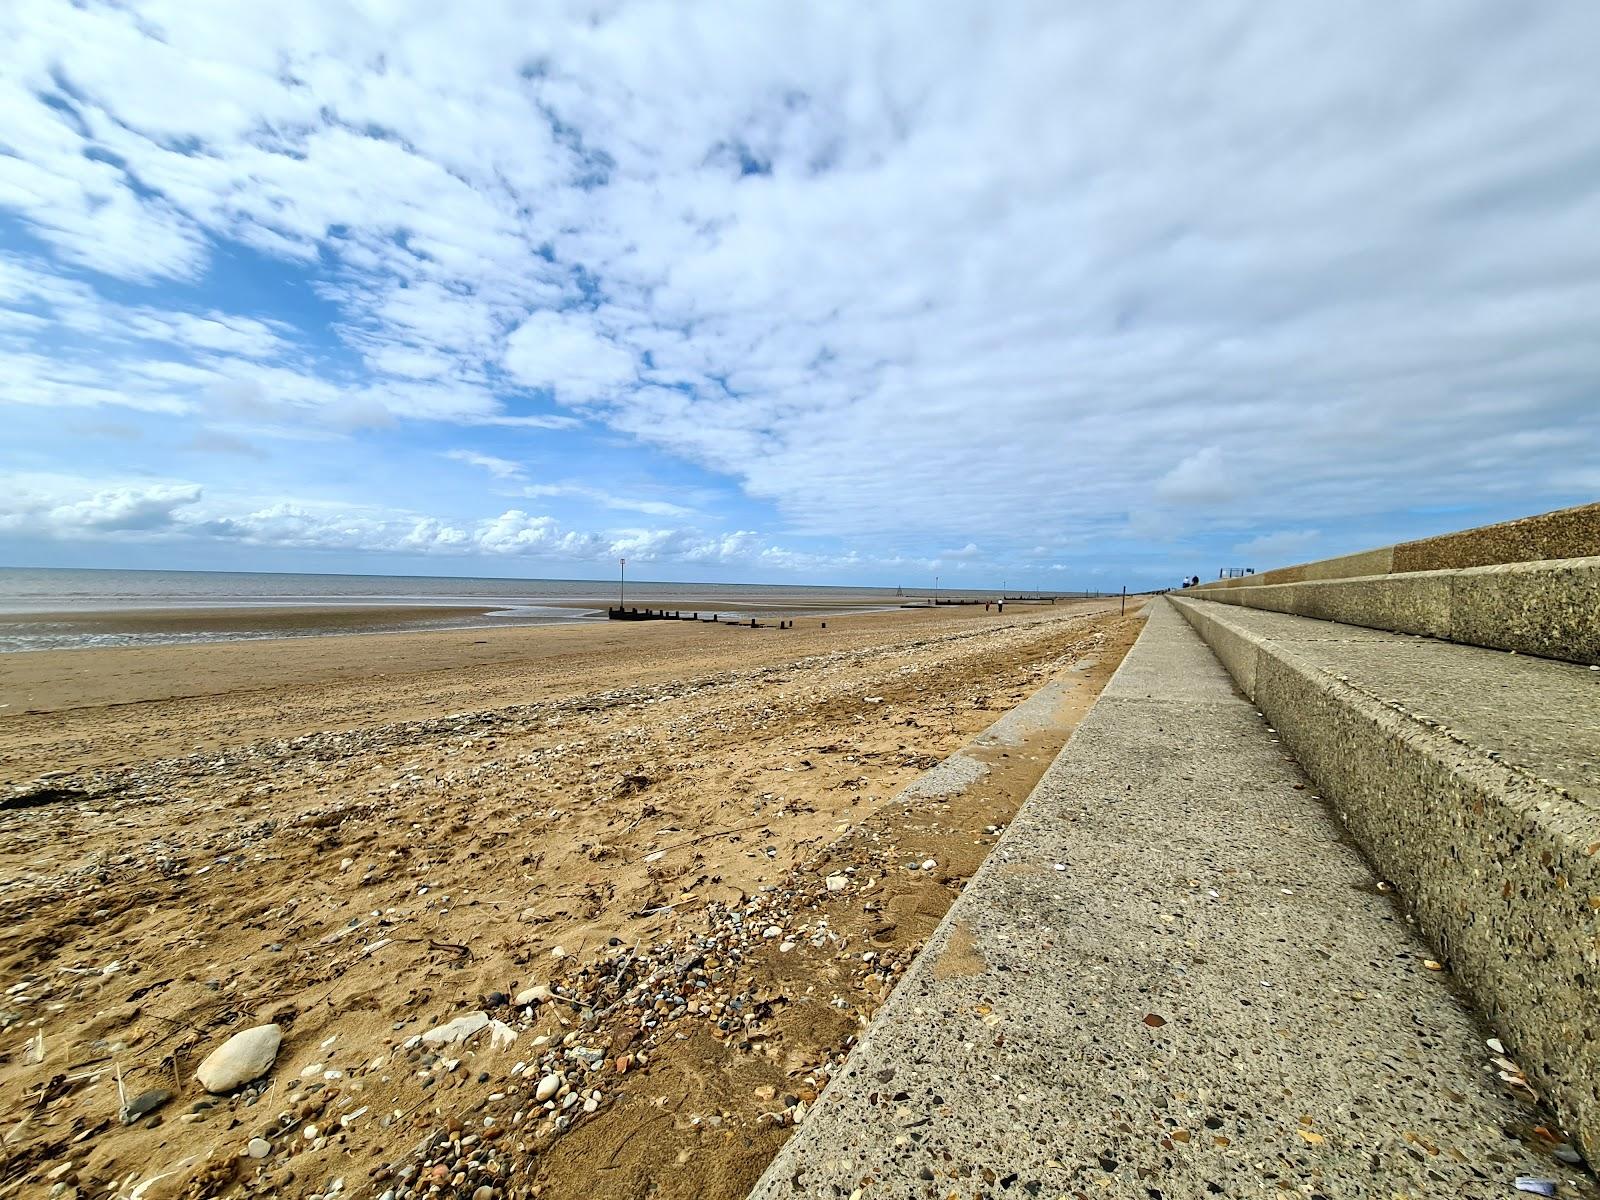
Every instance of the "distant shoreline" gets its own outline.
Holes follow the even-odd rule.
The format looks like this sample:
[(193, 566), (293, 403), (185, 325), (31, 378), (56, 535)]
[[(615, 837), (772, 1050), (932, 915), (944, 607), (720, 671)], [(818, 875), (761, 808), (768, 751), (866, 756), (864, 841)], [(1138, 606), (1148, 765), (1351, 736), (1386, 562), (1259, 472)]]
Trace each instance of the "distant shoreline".
[[(49, 651), (183, 645), (368, 634), (487, 630), (591, 623), (604, 620), (604, 602), (558, 598), (536, 604), (352, 602), (346, 599), (313, 604), (233, 603), (176, 603), (130, 607), (93, 607), (0, 613), (0, 655)], [(717, 613), (727, 619), (742, 620), (751, 617), (794, 617), (883, 611), (898, 606), (868, 599), (826, 601), (815, 597), (764, 600), (710, 596), (667, 604), (669, 611)]]
[(605, 622), (605, 611), (624, 596), (626, 606), (708, 614), (739, 621), (881, 611), (927, 600), (931, 596), (988, 600), (995, 592), (944, 587), (907, 589), (791, 583), (674, 583), (628, 580), (624, 591), (622, 581), (351, 575), (263, 572), (213, 572), (59, 568), (0, 568), (0, 656), (38, 651), (199, 644), (376, 633), (482, 630)]

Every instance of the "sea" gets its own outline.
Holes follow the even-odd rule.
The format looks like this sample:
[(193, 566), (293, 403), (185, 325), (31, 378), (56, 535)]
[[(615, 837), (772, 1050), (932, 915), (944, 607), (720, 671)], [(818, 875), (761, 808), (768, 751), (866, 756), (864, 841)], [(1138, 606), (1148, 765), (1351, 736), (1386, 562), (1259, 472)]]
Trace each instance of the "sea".
[[(927, 599), (927, 590), (807, 585), (527, 579), (289, 573), (32, 568), (0, 568), (0, 653), (71, 648), (171, 644), (359, 632), (483, 628), (605, 620), (606, 608), (624, 599), (627, 606), (710, 612), (735, 620), (885, 609)], [(943, 589), (941, 596), (981, 596)]]

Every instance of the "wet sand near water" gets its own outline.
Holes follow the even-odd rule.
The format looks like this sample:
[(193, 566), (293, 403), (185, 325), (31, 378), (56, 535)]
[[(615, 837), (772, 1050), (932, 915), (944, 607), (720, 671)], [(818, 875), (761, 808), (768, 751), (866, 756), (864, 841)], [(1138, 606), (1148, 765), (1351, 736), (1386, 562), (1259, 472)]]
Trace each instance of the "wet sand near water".
[[(808, 1105), (1066, 736), (1074, 713), (1021, 745), (994, 751), (991, 773), (968, 796), (890, 804), (897, 791), (1052, 678), (1073, 678), (1072, 706), (1085, 710), (1138, 627), (1094, 601), (1077, 608), (899, 612), (803, 621), (793, 632), (687, 625), (551, 627), (497, 631), (483, 642), (454, 632), (8, 656), (42, 663), (36, 674), (2, 680), (37, 712), (0, 715), (0, 756), (7, 773), (37, 805), (0, 812), (0, 964), (17, 988), (0, 1005), (14, 1051), (0, 1065), (0, 1107), (9, 1142), (0, 1187), (30, 1189), (59, 1167), (82, 1195), (273, 1195), (423, 1193), (436, 1181), (447, 1196), (741, 1196)], [(234, 1094), (211, 1097), (192, 1078), (196, 1063), (234, 1032), (271, 1020), (286, 1032), (271, 1073)], [(506, 1027), (438, 1047), (416, 1039), (451, 1019), (480, 1011)], [(119, 1119), (122, 1096), (173, 1094), (128, 1125)], [(552, 1100), (533, 1098), (546, 1075), (560, 1080)]]
[[(203, 643), (219, 641), (331, 636), (370, 632), (415, 632), (439, 629), (494, 629), (602, 620), (615, 595), (442, 601), (346, 600), (297, 603), (277, 600), (245, 603), (178, 602), (137, 607), (89, 605), (36, 611), (12, 611), (0, 603), (0, 653)], [(818, 596), (773, 592), (764, 596), (689, 591), (665, 601), (646, 591), (644, 599), (630, 597), (626, 607), (729, 620), (779, 620), (796, 616), (893, 610), (910, 601), (863, 595)]]
[(330, 635), (391, 630), (419, 630), (446, 624), (457, 625), (487, 622), (500, 605), (417, 605), (400, 606), (356, 605), (169, 608), (59, 611), (0, 615), (0, 645), (10, 641), (24, 644), (25, 652), (51, 652), (25, 650), (29, 640), (47, 636), (60, 639), (123, 639), (173, 642)]

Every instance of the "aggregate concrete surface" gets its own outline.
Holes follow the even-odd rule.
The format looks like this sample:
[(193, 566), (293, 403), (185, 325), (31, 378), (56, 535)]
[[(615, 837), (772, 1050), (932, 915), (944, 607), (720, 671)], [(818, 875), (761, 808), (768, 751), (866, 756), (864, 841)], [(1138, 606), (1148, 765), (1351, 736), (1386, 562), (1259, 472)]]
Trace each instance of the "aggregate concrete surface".
[(1093, 1197), (1324, 1196), (1511, 1196), (1517, 1179), (1550, 1181), (1558, 1195), (1600, 1197), (1590, 1175), (1558, 1162), (1537, 1110), (1496, 1078), (1483, 1027), (1419, 939), (1253, 707), (1236, 692), (1218, 662), (1169, 604), (1157, 602), (1141, 639), (807, 1119), (756, 1185), (751, 1197)]
[(1212, 581), (1201, 586), (1207, 590), (1423, 571), (1465, 568), (1545, 560), (1572, 559), (1600, 555), (1600, 503), (1593, 503), (1337, 557), (1273, 569), (1251, 576)]
[(1393, 548), (1394, 571), (1409, 571), (1468, 567), (1524, 561), (1577, 558), (1600, 554), (1600, 503), (1569, 508), (1397, 545)]
[(1180, 599), (1194, 598), (1396, 632), (1440, 638), (1469, 645), (1532, 654), (1586, 665), (1600, 663), (1600, 556), (1469, 568), (1200, 590)]
[(1265, 610), (1231, 607), (1221, 614), (1238, 632), (1285, 648), (1307, 664), (1345, 682), (1383, 704), (1446, 732), (1452, 739), (1561, 790), (1600, 816), (1600, 674), (1582, 665), (1421, 638)]
[(1280, 735), (1376, 866), (1393, 883), (1443, 961), (1495, 1025), (1519, 1064), (1587, 1148), (1592, 1160), (1600, 1158), (1600, 996), (1593, 983), (1600, 958), (1600, 673), (1577, 665), (1413, 638), (1279, 614), (1184, 600), (1174, 600)]

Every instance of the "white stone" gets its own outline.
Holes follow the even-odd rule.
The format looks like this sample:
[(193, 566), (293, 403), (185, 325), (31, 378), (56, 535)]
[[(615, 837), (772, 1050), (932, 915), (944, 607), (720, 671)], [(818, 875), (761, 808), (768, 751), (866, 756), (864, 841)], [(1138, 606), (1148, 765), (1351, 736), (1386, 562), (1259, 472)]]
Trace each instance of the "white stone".
[(937, 867), (937, 863), (935, 859), (930, 858), (925, 860), (920, 864), (922, 870), (931, 870)]
[(553, 994), (548, 986), (541, 984), (525, 989), (517, 994), (514, 999), (514, 1006), (523, 1007), (538, 1002), (547, 1002), (553, 998)]
[(211, 1093), (228, 1092), (265, 1074), (273, 1065), (282, 1042), (282, 1028), (276, 1024), (267, 1024), (249, 1029), (236, 1034), (211, 1053), (196, 1069), (196, 1078)]
[(841, 874), (827, 876), (826, 885), (829, 892), (837, 892), (845, 890), (848, 886), (848, 877)]
[(518, 1036), (517, 1031), (510, 1026), (498, 1020), (493, 1020), (489, 1023), (490, 1041), (491, 1047), (497, 1050), (506, 1048), (514, 1044)]
[(436, 1046), (450, 1044), (465, 1040), (488, 1026), (490, 1022), (489, 1015), (481, 1010), (460, 1016), (421, 1035), (422, 1043)]
[(782, 932), (781, 927), (774, 925), (770, 925), (763, 931), (763, 937), (769, 939), (781, 936)]
[(540, 1080), (535, 1092), (535, 1101), (541, 1103), (549, 1100), (558, 1092), (562, 1084), (560, 1076), (552, 1073), (546, 1075)]
[(256, 1137), (251, 1139), (247, 1146), (246, 1151), (250, 1158), (259, 1160), (267, 1157), (271, 1153), (272, 1145), (265, 1138)]

